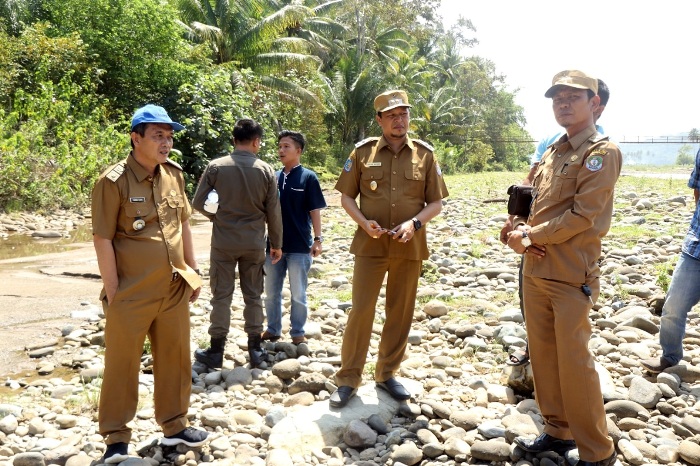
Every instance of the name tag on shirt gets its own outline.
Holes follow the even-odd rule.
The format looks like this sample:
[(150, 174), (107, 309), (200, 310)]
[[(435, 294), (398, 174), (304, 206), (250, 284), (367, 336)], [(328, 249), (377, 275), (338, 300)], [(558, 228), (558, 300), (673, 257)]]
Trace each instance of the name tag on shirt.
[(370, 162), (365, 164), (366, 167), (380, 167), (382, 166), (382, 162)]
[(145, 197), (130, 197), (129, 199), (131, 203), (138, 203), (145, 202)]

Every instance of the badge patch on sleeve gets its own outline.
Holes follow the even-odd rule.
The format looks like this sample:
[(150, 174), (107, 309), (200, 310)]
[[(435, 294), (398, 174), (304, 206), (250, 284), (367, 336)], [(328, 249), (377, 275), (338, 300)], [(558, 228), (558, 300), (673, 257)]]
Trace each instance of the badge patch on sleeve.
[(352, 163), (353, 163), (351, 158), (348, 158), (345, 163), (344, 166), (344, 171), (349, 172), (351, 172), (350, 171), (352, 167)]
[(600, 171), (603, 167), (603, 157), (599, 155), (592, 155), (587, 158), (585, 164), (586, 168), (593, 172)]
[(435, 165), (436, 167), (436, 172), (438, 176), (442, 176), (442, 172), (438, 162), (436, 161)]

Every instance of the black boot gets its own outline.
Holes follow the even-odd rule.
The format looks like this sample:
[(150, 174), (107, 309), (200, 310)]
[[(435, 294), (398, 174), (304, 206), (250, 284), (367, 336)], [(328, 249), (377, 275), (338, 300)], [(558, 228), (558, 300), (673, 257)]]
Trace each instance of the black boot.
[(266, 350), (262, 348), (262, 339), (260, 333), (256, 333), (252, 334), (248, 334), (248, 350), (250, 362), (252, 368), (256, 368), (266, 361), (268, 354)]
[(223, 363), (224, 349), (226, 341), (226, 337), (221, 337), (215, 338), (211, 338), (210, 348), (203, 350), (198, 348), (195, 352), (195, 359), (199, 362), (210, 368), (221, 368)]

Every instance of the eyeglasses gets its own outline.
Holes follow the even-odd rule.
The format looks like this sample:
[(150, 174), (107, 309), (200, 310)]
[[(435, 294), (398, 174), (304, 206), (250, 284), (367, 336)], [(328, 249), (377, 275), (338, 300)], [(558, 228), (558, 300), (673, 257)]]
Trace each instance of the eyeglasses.
[(393, 121), (400, 120), (404, 120), (408, 119), (410, 113), (406, 112), (400, 112), (402, 113), (394, 114), (384, 114), (383, 113), (382, 118), (386, 118), (391, 120)]

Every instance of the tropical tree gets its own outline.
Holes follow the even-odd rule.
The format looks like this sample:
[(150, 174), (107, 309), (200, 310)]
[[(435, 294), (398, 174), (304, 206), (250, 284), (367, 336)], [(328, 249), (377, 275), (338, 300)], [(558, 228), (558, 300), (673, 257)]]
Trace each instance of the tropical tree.
[(373, 66), (366, 66), (368, 58), (350, 54), (342, 59), (336, 64), (334, 74), (330, 80), (325, 101), (328, 111), (326, 118), (329, 142), (334, 149), (338, 159), (344, 158), (348, 148), (355, 142), (365, 137), (373, 120), (374, 114), (372, 103), (378, 92), (380, 80)]
[[(332, 0), (324, 2), (317, 2), (313, 0), (307, 0), (303, 3), (313, 10), (313, 16), (308, 17), (303, 21), (287, 27), (286, 36), (302, 38), (308, 42), (311, 53), (323, 61), (322, 70), (327, 70), (332, 59), (342, 54), (348, 30), (346, 25), (332, 18), (333, 13), (337, 10), (344, 0)], [(288, 4), (298, 0), (288, 0), (283, 4)]]
[(193, 79), (198, 65), (201, 61), (181, 37), (183, 30), (175, 20), (177, 13), (169, 4), (153, 0), (42, 0), (48, 20), (52, 25), (51, 32), (54, 36), (65, 36), (77, 33), (85, 44), (92, 62), (100, 69), (105, 70), (97, 83), (98, 92), (110, 99), (119, 113), (129, 114), (134, 108), (148, 102), (167, 104), (177, 92), (180, 85)]
[(679, 149), (676, 161), (676, 165), (688, 165), (692, 164), (694, 160), (692, 154), (692, 148), (689, 144), (684, 144)]
[(273, 9), (275, 2), (260, 0), (250, 0), (243, 2), (232, 2), (228, 0), (176, 0), (189, 39), (207, 44), (211, 48), (213, 61), (218, 64), (232, 63), (241, 68), (250, 68), (260, 76), (265, 85), (306, 102), (318, 102), (318, 97), (294, 82), (280, 77), (284, 70), (292, 68), (309, 72), (316, 72), (322, 63), (319, 58), (309, 53), (311, 47), (308, 41), (300, 37), (291, 37), (285, 36), (287, 29), (295, 27), (315, 14), (314, 9), (295, 3), (287, 5), (278, 10)]

